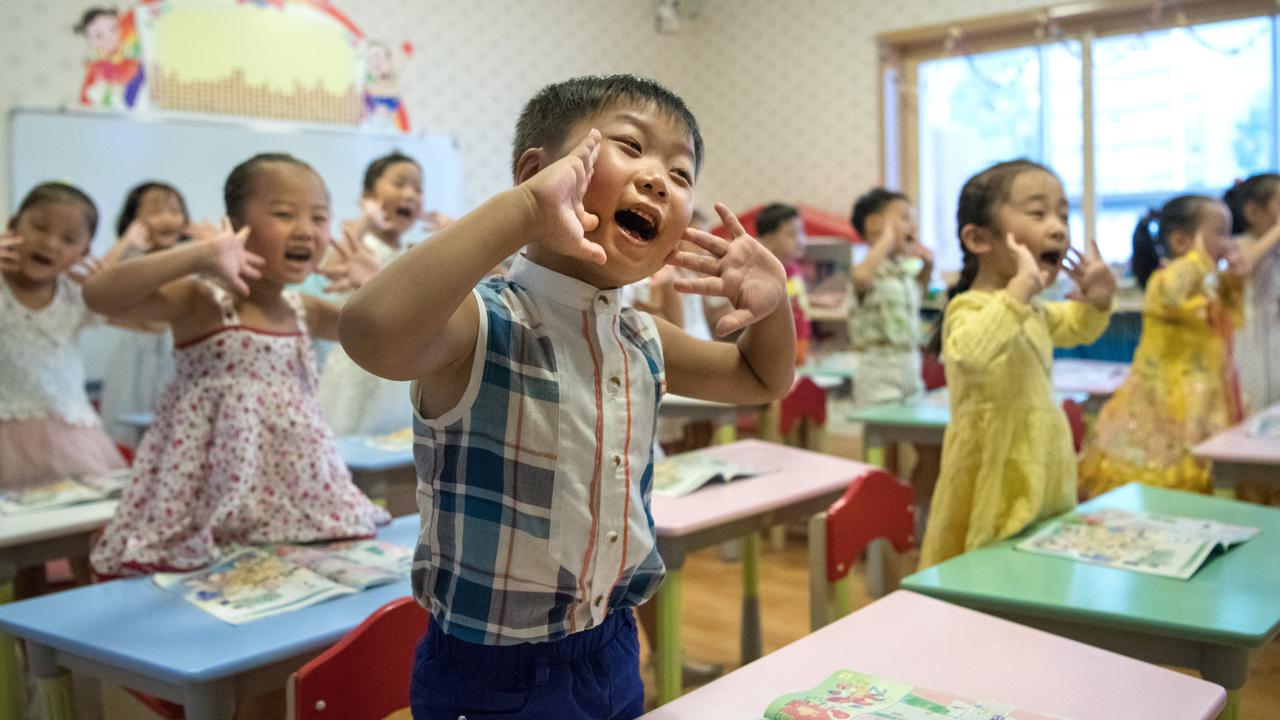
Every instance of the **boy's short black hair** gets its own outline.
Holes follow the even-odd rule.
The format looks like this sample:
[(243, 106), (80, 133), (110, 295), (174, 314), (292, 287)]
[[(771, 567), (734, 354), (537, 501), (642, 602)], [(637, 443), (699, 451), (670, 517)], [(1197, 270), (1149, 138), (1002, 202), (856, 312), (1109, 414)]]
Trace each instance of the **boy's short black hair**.
[(398, 149), (393, 151), (370, 162), (366, 169), (363, 180), (363, 192), (371, 195), (377, 182), (388, 169), (393, 165), (403, 162), (411, 163), (421, 171), (421, 164), (414, 158), (402, 153)]
[(627, 74), (604, 76), (582, 76), (544, 87), (523, 108), (516, 125), (512, 159), (513, 174), (521, 156), (530, 148), (548, 148), (558, 146), (565, 141), (570, 128), (574, 123), (621, 103), (651, 103), (686, 126), (693, 138), (695, 174), (699, 171), (703, 157), (703, 142), (696, 119), (680, 97), (656, 81)]
[(784, 224), (799, 216), (798, 210), (792, 206), (780, 203), (773, 203), (763, 208), (756, 217), (756, 233), (757, 237), (771, 234)]
[(892, 202), (899, 201), (910, 202), (907, 196), (899, 192), (891, 191), (881, 187), (877, 187), (860, 196), (856, 201), (852, 209), (851, 224), (859, 235), (865, 236), (865, 227), (866, 221), (870, 216), (882, 211)]
[(47, 202), (63, 202), (80, 205), (83, 210), (90, 240), (96, 232), (99, 217), (96, 204), (83, 190), (72, 184), (58, 181), (42, 182), (30, 190), (21, 202), (10, 222), (10, 230), (16, 225), (17, 218), (29, 210)]

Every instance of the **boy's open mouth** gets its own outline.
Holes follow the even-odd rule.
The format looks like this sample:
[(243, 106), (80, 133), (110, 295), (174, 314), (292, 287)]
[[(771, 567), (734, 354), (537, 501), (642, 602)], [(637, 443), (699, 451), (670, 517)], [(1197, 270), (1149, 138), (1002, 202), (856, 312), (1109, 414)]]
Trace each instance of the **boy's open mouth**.
[(307, 262), (311, 260), (313, 253), (311, 249), (306, 248), (287, 249), (284, 255), (286, 260), (297, 262)]
[(415, 215), (414, 207), (406, 206), (398, 207), (394, 210), (394, 214), (401, 219), (410, 220), (414, 219)]
[(644, 242), (652, 241), (657, 235), (658, 226), (655, 218), (651, 217), (648, 212), (642, 209), (635, 210), (620, 210), (615, 213), (615, 222), (627, 235)]
[(1056, 266), (1062, 262), (1063, 256), (1063, 252), (1056, 250), (1042, 252), (1039, 257), (1041, 261), (1049, 265)]
[(39, 253), (33, 253), (29, 256), (32, 261), (42, 265), (53, 265), (53, 260), (47, 256)]

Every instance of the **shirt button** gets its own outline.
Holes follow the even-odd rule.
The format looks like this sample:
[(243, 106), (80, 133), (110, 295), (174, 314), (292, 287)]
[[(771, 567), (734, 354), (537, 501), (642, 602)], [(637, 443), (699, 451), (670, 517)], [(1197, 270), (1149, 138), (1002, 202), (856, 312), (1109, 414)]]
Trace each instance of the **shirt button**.
[(606, 535), (606, 538), (609, 543), (616, 543), (619, 537), (617, 532), (613, 531), (609, 531)]
[(607, 297), (601, 295), (596, 298), (596, 302), (598, 307), (603, 310), (608, 309), (609, 305), (609, 301)]
[(611, 396), (615, 395), (620, 389), (622, 385), (621, 379), (615, 376), (609, 378), (607, 385), (608, 385), (608, 391)]
[(620, 467), (622, 463), (622, 458), (619, 454), (614, 454), (611, 458), (611, 462), (614, 468)]

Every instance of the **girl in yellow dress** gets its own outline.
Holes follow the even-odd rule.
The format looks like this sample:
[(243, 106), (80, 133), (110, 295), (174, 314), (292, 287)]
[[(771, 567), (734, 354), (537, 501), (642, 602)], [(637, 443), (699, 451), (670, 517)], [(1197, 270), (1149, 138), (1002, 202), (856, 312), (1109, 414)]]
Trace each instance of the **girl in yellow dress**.
[[(944, 437), (941, 468), (921, 553), (921, 568), (1013, 535), (1035, 521), (1070, 509), (1076, 501), (1076, 463), (1068, 421), (1051, 393), (1052, 348), (1095, 341), (1107, 327), (1116, 283), (1092, 241), (1083, 255), (1069, 246), (1068, 206), (1060, 180), (1048, 167), (1022, 160), (998, 164), (970, 178), (960, 193), (957, 223), (965, 264), (941, 323), (940, 350), (946, 366), (951, 406), (951, 421)], [(1063, 266), (1079, 288), (1068, 301), (1044, 302), (1035, 297), (1053, 282)]]
[[(1145, 289), (1142, 334), (1127, 381), (1103, 407), (1084, 449), (1080, 472), (1083, 495), (1092, 496), (1130, 482), (1208, 493), (1212, 488), (1209, 463), (1195, 458), (1190, 451), (1195, 445), (1240, 419), (1230, 348), (1231, 334), (1241, 320), (1243, 272), (1231, 239), (1231, 214), (1225, 205), (1212, 197), (1188, 195), (1169, 200), (1156, 218), (1145, 217), (1134, 232), (1132, 265), (1136, 278)], [(1225, 273), (1217, 273), (1218, 262), (1225, 258), (1228, 265)], [(1153, 219), (1159, 231), (1151, 233)]]

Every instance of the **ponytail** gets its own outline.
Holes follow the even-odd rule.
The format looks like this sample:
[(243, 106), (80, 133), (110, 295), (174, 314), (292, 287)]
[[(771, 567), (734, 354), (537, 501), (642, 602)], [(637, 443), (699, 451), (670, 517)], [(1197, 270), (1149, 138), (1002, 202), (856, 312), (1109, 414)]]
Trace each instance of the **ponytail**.
[(1133, 233), (1132, 246), (1131, 269), (1140, 287), (1145, 288), (1148, 280), (1153, 272), (1159, 267), (1161, 260), (1166, 254), (1159, 231), (1152, 233), (1152, 225), (1159, 222), (1159, 212), (1151, 208), (1139, 221)]
[(970, 289), (977, 276), (979, 266), (977, 254), (970, 252), (967, 248), (963, 248), (963, 264), (961, 272), (955, 284), (950, 287), (947, 292), (947, 302), (939, 316), (935, 329), (925, 350), (935, 356), (940, 356), (942, 351), (943, 321), (945, 317), (946, 305), (956, 296)]

